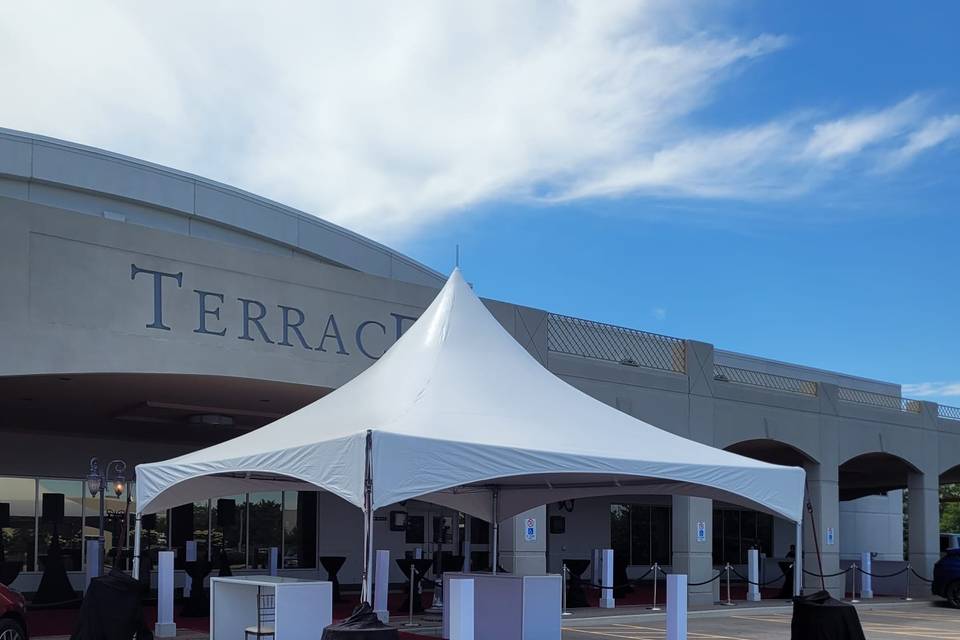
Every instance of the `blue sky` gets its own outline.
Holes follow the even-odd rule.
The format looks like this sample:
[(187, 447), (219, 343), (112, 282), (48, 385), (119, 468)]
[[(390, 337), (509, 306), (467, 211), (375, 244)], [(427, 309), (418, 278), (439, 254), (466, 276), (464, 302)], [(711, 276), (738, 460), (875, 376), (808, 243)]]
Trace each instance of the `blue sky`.
[[(560, 312), (714, 343), (722, 348), (903, 383), (957, 383), (960, 379), (960, 342), (958, 338), (960, 255), (960, 146), (954, 142), (917, 159), (899, 172), (874, 175), (853, 170), (802, 196), (774, 201), (631, 196), (575, 202), (556, 206), (489, 203), (400, 245), (413, 256), (443, 271), (451, 268), (456, 243), (460, 243), (463, 269), (482, 294)], [(789, 46), (749, 65), (695, 116), (699, 121), (736, 126), (798, 110), (861, 111), (923, 93), (948, 110), (960, 110), (960, 4), (949, 2), (902, 3), (886, 2), (753, 2), (733, 5), (723, 28), (749, 33), (771, 32), (788, 36)], [(914, 394), (960, 406), (960, 389), (938, 384), (936, 388), (910, 389)]]
[(0, 27), (0, 83), (9, 88), (0, 104), (0, 125), (101, 147), (232, 184), (356, 230), (446, 272), (460, 243), (465, 273), (483, 295), (573, 315), (711, 342), (722, 348), (913, 385), (908, 393), (960, 406), (960, 348), (956, 340), (960, 166), (960, 2), (886, 2), (544, 0), (422, 1), (400, 3), (287, 0), (284, 4), (230, 1), (143, 3), (91, 0), (84, 3), (18, 3), (7, 6)]

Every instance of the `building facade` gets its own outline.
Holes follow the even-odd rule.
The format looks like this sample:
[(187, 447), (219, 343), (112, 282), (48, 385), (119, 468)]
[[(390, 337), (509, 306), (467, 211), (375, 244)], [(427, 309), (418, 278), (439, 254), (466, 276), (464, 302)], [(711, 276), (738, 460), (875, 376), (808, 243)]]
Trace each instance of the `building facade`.
[[(224, 185), (116, 154), (39, 136), (0, 130), (0, 384), (1, 502), (9, 504), (10, 518), (2, 524), (4, 556), (21, 564), (16, 586), (30, 592), (38, 581), (55, 527), (43, 514), (44, 494), (64, 494), (64, 512), (56, 531), (78, 586), (84, 561), (83, 537), (96, 534), (99, 513), (83, 482), (91, 458), (124, 460), (130, 484), (135, 464), (172, 457), (252, 430), (331, 392), (378, 359), (432, 300), (444, 276), (388, 248), (306, 214)], [(605, 403), (676, 434), (756, 458), (806, 468), (813, 519), (805, 526), (807, 567), (813, 559), (815, 525), (826, 574), (864, 550), (890, 562), (907, 560), (925, 576), (938, 556), (938, 485), (960, 479), (960, 409), (901, 398), (898, 385), (717, 350), (714, 346), (488, 300), (490, 310), (517, 341), (555, 375)], [(743, 563), (746, 548), (757, 544), (770, 558), (784, 557), (794, 536), (791, 525), (770, 516), (696, 497), (618, 496), (545, 505), (501, 524), (501, 565), (512, 571), (557, 571), (564, 558), (590, 558), (593, 548), (610, 547), (635, 573), (655, 562), (689, 572), (692, 583), (712, 576), (716, 565)], [(343, 582), (359, 581), (361, 514), (339, 498), (320, 492), (278, 492), (227, 497), (172, 509), (148, 524), (144, 543), (152, 551), (197, 540), (202, 553), (226, 552), (237, 571), (262, 567), (269, 547), (280, 547), (284, 571), (314, 573), (322, 556), (344, 556)], [(489, 526), (441, 507), (410, 501), (377, 514), (375, 543), (397, 555), (414, 552), (466, 554), (477, 567), (489, 564)], [(119, 542), (128, 492), (108, 502), (108, 546)], [(715, 599), (716, 582), (691, 594), (702, 601)], [(904, 502), (909, 524), (905, 543), (902, 531)]]

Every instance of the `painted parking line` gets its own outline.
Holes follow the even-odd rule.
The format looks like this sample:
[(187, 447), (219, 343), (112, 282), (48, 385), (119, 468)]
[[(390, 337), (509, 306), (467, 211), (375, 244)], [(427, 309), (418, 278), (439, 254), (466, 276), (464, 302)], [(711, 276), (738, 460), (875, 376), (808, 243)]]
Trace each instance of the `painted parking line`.
[[(749, 640), (738, 636), (733, 636), (713, 634), (702, 632), (696, 632), (688, 630), (687, 637), (694, 638), (698, 638), (718, 640)], [(653, 630), (659, 632), (661, 637), (665, 634), (665, 630), (648, 627), (643, 627), (635, 625), (631, 625), (618, 623), (614, 626), (623, 627), (628, 627), (638, 629)]]

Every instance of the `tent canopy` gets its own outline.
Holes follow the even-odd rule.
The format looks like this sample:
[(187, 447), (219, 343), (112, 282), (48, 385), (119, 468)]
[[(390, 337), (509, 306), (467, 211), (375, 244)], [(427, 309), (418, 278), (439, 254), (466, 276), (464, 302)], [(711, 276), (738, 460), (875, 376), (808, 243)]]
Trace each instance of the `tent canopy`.
[(154, 513), (193, 500), (264, 490), (291, 489), (329, 491), (364, 509), (366, 471), (371, 479), (370, 506), (375, 509), (416, 497), (490, 520), (494, 517), (490, 496), (495, 486), (500, 496), (499, 517), (505, 518), (549, 502), (588, 496), (626, 494), (684, 494), (736, 502), (798, 522), (802, 517), (804, 470), (768, 464), (685, 439), (627, 415), (579, 391), (550, 373), (503, 329), (456, 270), (428, 309), (376, 363), (345, 385), (304, 408), (259, 429), (226, 442), (170, 460), (137, 466), (137, 511)]

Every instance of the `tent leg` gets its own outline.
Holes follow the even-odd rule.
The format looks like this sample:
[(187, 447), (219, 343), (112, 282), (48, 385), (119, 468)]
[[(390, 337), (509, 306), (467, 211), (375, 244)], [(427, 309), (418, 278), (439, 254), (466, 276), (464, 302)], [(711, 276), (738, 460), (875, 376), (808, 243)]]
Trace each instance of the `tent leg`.
[(141, 514), (137, 513), (135, 517), (134, 548), (132, 570), (132, 577), (139, 580), (141, 543)]
[(795, 554), (793, 575), (794, 581), (793, 590), (794, 596), (800, 596), (802, 593), (803, 577), (803, 553), (802, 544), (803, 533), (802, 520), (796, 524)]
[(491, 556), (492, 568), (492, 572), (495, 576), (498, 571), (499, 534), (499, 488), (494, 487), (492, 491), (492, 516), (493, 520), (492, 525)]
[(367, 430), (366, 437), (365, 472), (364, 493), (364, 505), (363, 509), (364, 517), (363, 563), (361, 579), (361, 603), (366, 602), (373, 608), (372, 573), (373, 538), (372, 469), (372, 430)]

